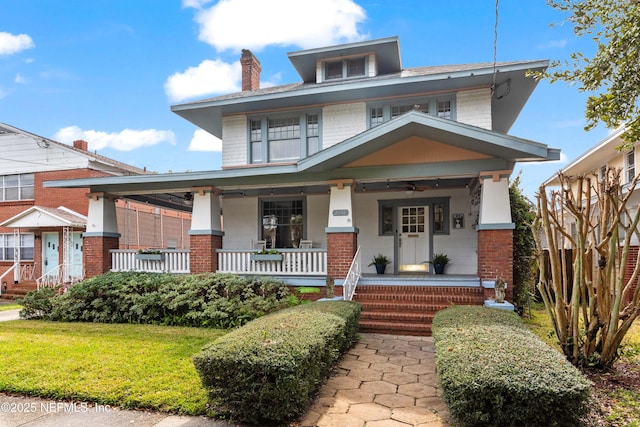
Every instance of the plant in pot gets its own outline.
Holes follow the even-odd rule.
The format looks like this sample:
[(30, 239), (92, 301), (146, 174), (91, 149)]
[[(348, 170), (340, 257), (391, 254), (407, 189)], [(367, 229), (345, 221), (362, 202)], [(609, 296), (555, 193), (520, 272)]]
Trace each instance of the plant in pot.
[(433, 265), (435, 273), (438, 274), (443, 274), (444, 272), (445, 267), (450, 261), (449, 256), (443, 253), (436, 253), (431, 261), (428, 261), (428, 263)]
[(377, 274), (384, 274), (387, 264), (388, 266), (391, 262), (386, 255), (381, 254), (377, 254), (372, 258), (372, 262), (368, 265), (371, 266), (375, 266)]

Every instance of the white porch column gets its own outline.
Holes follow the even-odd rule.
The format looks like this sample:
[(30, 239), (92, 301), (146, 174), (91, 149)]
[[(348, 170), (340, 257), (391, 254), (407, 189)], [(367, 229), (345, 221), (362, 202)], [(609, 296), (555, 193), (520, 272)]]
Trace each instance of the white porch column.
[(205, 231), (214, 231), (221, 232), (220, 207), (220, 200), (217, 192), (210, 188), (200, 188), (194, 189), (193, 198), (193, 203), (191, 227), (189, 233), (192, 234), (200, 234)]
[(352, 187), (351, 183), (346, 183), (340, 182), (335, 185), (330, 185), (330, 201), (329, 208), (328, 229), (336, 229), (336, 231), (354, 231), (352, 193)]
[(115, 202), (115, 198), (104, 193), (89, 193), (89, 203), (87, 225), (86, 231), (84, 234), (85, 237), (120, 237), (118, 230)]
[(352, 180), (341, 180), (330, 182), (330, 197), (328, 221), (328, 225), (325, 231), (327, 235), (327, 274), (337, 280), (346, 278), (352, 261), (357, 250), (358, 245), (357, 238), (358, 230), (354, 225)]
[(509, 196), (509, 177), (496, 173), (496, 175), (481, 177), (482, 187), (478, 229), (511, 229), (515, 227), (512, 221)]
[(222, 249), (222, 241), (223, 233), (221, 225), (220, 212), (220, 199), (218, 194), (213, 187), (199, 187), (193, 189), (193, 203), (191, 227), (189, 231), (190, 239), (190, 273), (198, 273), (215, 272), (218, 268), (217, 249)]

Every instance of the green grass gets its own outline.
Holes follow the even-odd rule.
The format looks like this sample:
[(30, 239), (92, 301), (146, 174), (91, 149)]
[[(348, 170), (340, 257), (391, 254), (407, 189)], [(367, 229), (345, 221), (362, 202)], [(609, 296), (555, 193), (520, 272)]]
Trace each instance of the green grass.
[(143, 408), (185, 414), (205, 414), (207, 397), (190, 357), (201, 350), (203, 345), (226, 333), (221, 330), (211, 329), (136, 325), (50, 322), (40, 321), (15, 321), (0, 323), (0, 391), (62, 399), (76, 399), (129, 408)]
[(5, 311), (18, 309), (22, 309), (22, 306), (18, 304), (10, 303), (8, 304), (0, 304), (0, 311)]
[[(640, 427), (640, 392), (638, 391), (623, 389), (613, 391), (605, 392), (611, 400), (611, 412), (607, 418), (608, 425), (619, 426)], [(557, 338), (553, 331), (553, 327), (546, 311), (542, 304), (535, 304), (532, 308), (530, 318), (525, 318), (525, 321), (532, 331), (551, 346), (559, 351), (561, 351)], [(620, 347), (620, 357), (618, 361), (634, 365), (640, 370), (640, 320), (636, 320), (625, 336)]]

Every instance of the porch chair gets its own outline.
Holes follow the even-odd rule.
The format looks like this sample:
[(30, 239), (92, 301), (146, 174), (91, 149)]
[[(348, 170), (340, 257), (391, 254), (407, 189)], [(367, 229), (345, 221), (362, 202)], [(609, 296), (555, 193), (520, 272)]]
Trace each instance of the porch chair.
[(266, 248), (266, 240), (258, 240), (254, 242), (253, 242), (252, 246), (254, 250), (265, 250)]
[(299, 247), (301, 249), (308, 249), (312, 248), (313, 242), (312, 240), (300, 240)]

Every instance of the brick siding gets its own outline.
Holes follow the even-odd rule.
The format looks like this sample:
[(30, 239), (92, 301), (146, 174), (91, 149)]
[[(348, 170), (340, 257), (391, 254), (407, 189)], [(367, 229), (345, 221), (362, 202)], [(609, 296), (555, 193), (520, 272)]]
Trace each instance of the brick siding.
[(210, 272), (215, 272), (218, 268), (218, 262), (216, 249), (222, 249), (222, 236), (212, 235), (190, 235), (190, 272), (194, 274)]
[[(508, 286), (506, 292), (506, 300), (513, 301), (513, 230), (478, 230), (478, 274), (482, 280), (495, 280), (498, 276), (507, 282)], [(494, 297), (495, 294), (493, 289), (485, 289), (485, 298)]]
[(111, 256), (109, 251), (113, 249), (118, 249), (119, 245), (119, 238), (115, 237), (83, 237), (83, 266), (85, 278), (88, 278), (103, 274), (111, 270)]
[(342, 279), (346, 278), (352, 261), (357, 249), (358, 237), (356, 233), (348, 232), (343, 233), (327, 233), (327, 264), (328, 274), (337, 279)]

